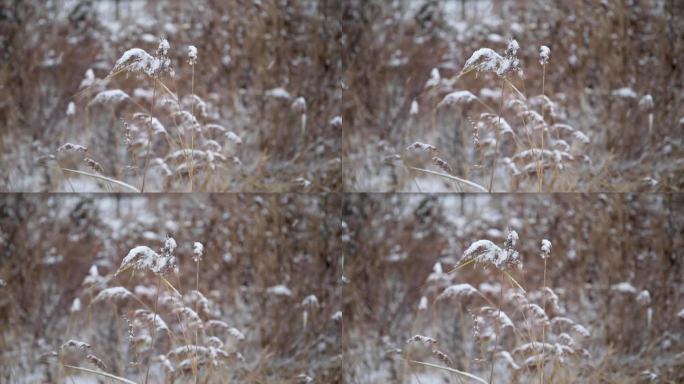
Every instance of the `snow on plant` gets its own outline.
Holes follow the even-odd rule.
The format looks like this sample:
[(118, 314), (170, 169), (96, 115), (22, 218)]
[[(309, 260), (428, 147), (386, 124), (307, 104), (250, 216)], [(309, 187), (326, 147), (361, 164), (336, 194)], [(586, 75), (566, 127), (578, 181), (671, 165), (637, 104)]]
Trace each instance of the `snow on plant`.
[(438, 301), (449, 298), (456, 297), (461, 297), (473, 295), (480, 292), (470, 284), (455, 284), (457, 285), (452, 285), (446, 288), (436, 299)]
[(161, 37), (155, 56), (151, 55), (144, 50), (139, 48), (133, 48), (128, 50), (118, 59), (110, 72), (110, 76), (115, 76), (119, 73), (123, 72), (135, 74), (144, 74), (151, 77), (158, 77), (165, 73), (173, 77), (174, 73), (168, 55), (170, 47), (169, 41)]
[(455, 91), (448, 94), (438, 103), (437, 108), (438, 109), (445, 106), (449, 106), (461, 104), (468, 104), (478, 99), (477, 97), (468, 91)]
[(541, 256), (544, 260), (550, 257), (550, 253), (552, 245), (550, 241), (546, 239), (543, 239), (541, 243)]
[(519, 43), (513, 39), (509, 41), (504, 57), (500, 55), (490, 48), (481, 48), (475, 51), (465, 63), (463, 68), (460, 74), (465, 74), (474, 70), (478, 72), (492, 72), (501, 77), (508, 76), (511, 72), (515, 72), (522, 77), (522, 71), (519, 60), (516, 56), (519, 48)]
[[(144, 192), (149, 174), (154, 174), (164, 190), (173, 187), (195, 189), (195, 180), (201, 180), (201, 188), (208, 188), (208, 183), (222, 179), (212, 177), (220, 172), (222, 176), (230, 175), (224, 170), (234, 170), (242, 165), (237, 155), (237, 147), (244, 143), (240, 135), (218, 124), (220, 117), (215, 106), (194, 93), (194, 72), (198, 62), (198, 49), (190, 44), (187, 49), (188, 60), (192, 70), (192, 87), (188, 96), (180, 97), (165, 84), (165, 78), (175, 76), (170, 55), (171, 46), (166, 38), (161, 38), (157, 50), (152, 54), (140, 48), (129, 49), (116, 61), (106, 79), (99, 81), (91, 70), (87, 71), (83, 84), (85, 92), (95, 88), (101, 89), (88, 103), (89, 108), (109, 108), (114, 114), (120, 114), (124, 132), (123, 137), (129, 162), (128, 168), (142, 170), (135, 173), (140, 179), (140, 187), (135, 187), (123, 181), (105, 177), (99, 178), (114, 184)], [(136, 87), (132, 95), (120, 89), (102, 89), (121, 74), (133, 75), (150, 88)], [(106, 170), (91, 158), (84, 165), (103, 177)], [(79, 174), (94, 177), (98, 175), (80, 172)]]
[(342, 124), (342, 117), (340, 116), (335, 116), (330, 120), (329, 124), (334, 128), (337, 129), (341, 128)]
[[(564, 114), (559, 105), (546, 96), (544, 86), (545, 71), (550, 59), (550, 49), (543, 45), (539, 48), (539, 62), (543, 69), (541, 94), (531, 97), (525, 96), (514, 83), (516, 79), (523, 77), (522, 65), (517, 56), (520, 46), (516, 40), (510, 40), (504, 53), (500, 54), (489, 48), (478, 48), (465, 62), (456, 80), (472, 72), (494, 74), (500, 86), (496, 93), (487, 88), (481, 89), (482, 99), (468, 90), (453, 90), (454, 79), (444, 80), (436, 68), (432, 70), (425, 87), (434, 94), (449, 90), (436, 105), (435, 110), (447, 110), (447, 106), (469, 106), (460, 112), (471, 122), (474, 148), (469, 154), (476, 161), (472, 168), (481, 169), (487, 181), (485, 191), (492, 192), (497, 167), (501, 159), (514, 188), (532, 177), (536, 178), (536, 191), (543, 191), (545, 178), (554, 183), (558, 173), (567, 172), (584, 162), (590, 162), (585, 148), (592, 141), (585, 133), (561, 122)], [(454, 179), (453, 169), (443, 158), (414, 161), (401, 157), (403, 162), (417, 171), (431, 173), (425, 169), (430, 163), (444, 171), (442, 177)], [(487, 99), (494, 101), (498, 104), (490, 107)], [(412, 105), (410, 116), (415, 111)], [(476, 180), (470, 182), (478, 185)]]
[[(150, 272), (158, 279), (156, 289), (136, 285), (135, 293), (122, 286), (104, 287), (91, 301), (89, 305), (116, 304), (118, 311), (124, 310), (123, 319), (127, 326), (131, 365), (138, 368), (145, 382), (149, 382), (150, 366), (159, 365), (163, 369), (156, 371), (166, 376), (165, 381), (186, 376), (209, 378), (216, 370), (225, 369), (244, 360), (238, 349), (239, 343), (245, 339), (245, 335), (235, 327), (215, 318), (222, 315), (213, 302), (197, 290), (182, 294), (164, 277), (169, 273), (179, 273), (174, 254), (178, 247), (173, 237), (166, 237), (158, 253), (147, 246), (137, 246), (131, 249), (122, 261), (121, 265), (114, 275), (114, 280), (127, 270), (136, 270)], [(124, 379), (106, 372), (107, 367), (103, 360), (91, 353), (90, 345), (72, 339), (60, 347), (60, 357), (63, 366), (83, 371), (89, 371), (78, 364), (85, 359), (100, 369), (96, 373), (121, 381), (128, 382)], [(205, 248), (196, 241), (193, 245), (193, 257), (199, 260)], [(190, 341), (187, 331), (195, 331), (194, 337)], [(97, 275), (97, 269), (92, 267), (90, 277)], [(80, 307), (80, 302), (75, 301), (72, 307)], [(156, 342), (164, 337), (165, 343)], [(142, 307), (132, 308), (136, 303)], [(232, 338), (232, 342), (228, 343), (226, 338)]]
[(125, 101), (130, 99), (130, 96), (125, 92), (119, 89), (115, 89), (111, 90), (106, 90), (99, 93), (89, 102), (88, 106), (99, 105), (117, 105)]
[[(557, 294), (549, 287), (543, 286), (537, 291), (527, 292), (512, 275), (511, 265), (522, 268), (522, 258), (516, 249), (519, 239), (517, 232), (510, 230), (502, 247), (495, 245), (492, 241), (483, 239), (475, 241), (467, 248), (451, 273), (445, 274), (438, 262), (425, 282), (427, 293), (420, 299), (420, 308), (427, 308), (428, 296), (432, 296), (435, 302), (450, 298), (471, 298), (454, 309), (467, 311), (473, 321), (472, 343), (475, 356), (489, 366), (489, 382), (494, 382), (494, 365), (499, 364), (496, 371), (505, 370), (518, 377), (528, 377), (529, 380), (551, 369), (571, 369), (591, 356), (584, 346), (584, 340), (591, 335), (584, 326), (567, 317)], [(478, 289), (467, 283), (451, 284), (440, 291), (432, 287), (440, 287), (454, 278), (454, 272), (460, 271), (469, 264), (493, 265), (502, 279), (496, 284), (482, 283)], [(413, 363), (446, 369), (459, 376), (486, 383), (486, 378), (455, 369), (448, 354), (444, 350), (436, 352), (437, 339), (416, 334), (405, 343), (428, 346), (430, 355), (439, 361), (442, 365), (408, 359)], [(548, 259), (551, 251), (551, 242), (543, 238), (541, 247), (544, 260)], [(550, 303), (548, 310), (533, 302), (533, 298), (545, 301)], [(453, 314), (454, 306), (447, 312)], [(439, 332), (439, 327), (433, 331)], [(467, 351), (467, 347), (460, 350)]]
[(104, 289), (98, 293), (98, 295), (92, 300), (91, 304), (95, 304), (101, 302), (119, 302), (134, 297), (134, 295), (127, 289), (123, 287), (120, 286), (116, 287), (112, 287)]
[(540, 64), (544, 66), (548, 64), (550, 59), (550, 54), (551, 54), (550, 50), (547, 46), (543, 45), (539, 48)]
[(175, 240), (169, 237), (165, 241), (163, 246), (158, 253), (146, 246), (138, 246), (130, 250), (122, 262), (115, 275), (117, 275), (131, 268), (137, 270), (148, 271), (162, 275), (171, 272), (178, 273), (178, 268), (175, 257), (173, 253), (177, 246)]
[(287, 286), (280, 284), (268, 288), (266, 293), (276, 296), (283, 296), (285, 297), (292, 296), (292, 292), (291, 291)]
[(288, 92), (283, 88), (279, 87), (268, 90), (268, 91), (264, 92), (267, 97), (271, 97), (277, 99), (282, 99), (289, 100), (291, 97), (290, 93)]
[(515, 265), (522, 269), (522, 262), (519, 254), (515, 249), (519, 237), (516, 231), (509, 230), (503, 249), (499, 247), (489, 240), (479, 240), (472, 243), (468, 249), (464, 252), (459, 264), (463, 265), (467, 263), (474, 262), (480, 264), (489, 264), (493, 265), (497, 268), (502, 269)]
[(188, 47), (188, 54), (189, 64), (193, 66), (196, 65), (198, 57), (197, 50), (196, 46), (190, 45)]
[(66, 143), (62, 145), (57, 149), (57, 152), (66, 152), (70, 153), (87, 152), (88, 148), (84, 146), (76, 144), (70, 143)]
[(201, 261), (204, 253), (204, 248), (203, 244), (199, 242), (195, 242), (193, 245), (193, 261), (197, 262)]

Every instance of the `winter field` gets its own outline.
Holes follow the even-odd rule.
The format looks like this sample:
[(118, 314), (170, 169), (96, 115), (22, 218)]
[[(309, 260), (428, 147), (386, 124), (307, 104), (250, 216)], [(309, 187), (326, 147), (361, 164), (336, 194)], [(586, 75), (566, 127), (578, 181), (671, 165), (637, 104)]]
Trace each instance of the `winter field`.
[(684, 71), (681, 64), (684, 53), (684, 3), (676, 1), (468, 1), (463, 9), (460, 2), (402, 2), (363, 8), (359, 17), (344, 24), (356, 43), (345, 68), (346, 80), (354, 97), (346, 97), (342, 149), (344, 186), (346, 191), (499, 192), (647, 191), (672, 192), (682, 190), (684, 175)]
[(684, 0), (0, 0), (0, 384), (217, 384), (221, 383), (284, 384), (597, 384), (684, 383)]
[(339, 200), (334, 197), (317, 198), (293, 195), (246, 196), (242, 195), (169, 195), (162, 197), (14, 195), (0, 202), (2, 236), (0, 240), (3, 261), (0, 265), (0, 383), (118, 383), (123, 381), (93, 374), (85, 369), (109, 373), (136, 383), (282, 383), (340, 383), (342, 364), (340, 353), (341, 307), (340, 239)]
[(343, 288), (344, 333), (342, 337), (345, 383), (679, 383), (684, 380), (684, 264), (682, 257), (684, 223), (681, 197), (670, 195), (509, 195), (492, 198), (482, 195), (428, 195), (412, 194), (389, 197), (382, 195), (359, 195), (344, 202), (344, 275), (348, 281)]
[(93, 192), (287, 191), (308, 192), (336, 191), (341, 188), (340, 138), (341, 134), (341, 69), (340, 23), (332, 17), (339, 13), (340, 4), (297, 2), (281, 7), (280, 2), (188, 1), (10, 1), (3, 1), (0, 80), (4, 89), (0, 97), (0, 123), (2, 127), (2, 170), (0, 176), (2, 191)]

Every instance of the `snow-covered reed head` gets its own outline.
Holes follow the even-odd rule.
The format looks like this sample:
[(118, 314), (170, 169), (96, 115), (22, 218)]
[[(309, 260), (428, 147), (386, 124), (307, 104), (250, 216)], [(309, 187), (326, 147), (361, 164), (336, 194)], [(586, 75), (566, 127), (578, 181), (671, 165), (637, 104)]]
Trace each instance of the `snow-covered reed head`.
[(188, 48), (188, 63), (192, 66), (196, 65), (198, 58), (197, 52), (197, 48), (193, 45), (189, 45)]
[(204, 247), (202, 243), (198, 242), (194, 242), (193, 247), (193, 260), (197, 263), (202, 260), (203, 255), (204, 251)]
[(517, 73), (521, 78), (523, 73), (519, 59), (517, 57), (517, 52), (519, 48), (519, 43), (513, 39), (509, 41), (504, 57), (500, 55), (490, 48), (481, 48), (475, 51), (466, 62), (460, 74), (465, 74), (474, 70), (478, 72), (491, 72), (500, 77), (505, 77), (512, 73)]
[(126, 257), (125, 257), (115, 275), (117, 275), (131, 268), (138, 270), (149, 271), (161, 275), (169, 274), (169, 272), (178, 273), (178, 266), (175, 257), (173, 253), (177, 246), (176, 242), (172, 237), (167, 237), (159, 253), (146, 246), (137, 246), (130, 250)]
[(518, 251), (515, 248), (519, 238), (516, 231), (509, 230), (503, 249), (499, 247), (489, 240), (479, 240), (472, 243), (468, 249), (464, 252), (459, 264), (463, 264), (467, 262), (473, 261), (477, 263), (494, 265), (497, 269), (507, 269), (514, 265), (518, 266), (518, 268), (522, 268), (522, 261)]
[(306, 113), (307, 108), (307, 104), (305, 98), (300, 96), (295, 99), (291, 105), (291, 107), (295, 112), (302, 113), (300, 114)]
[(547, 65), (550, 59), (550, 55), (551, 53), (549, 47), (542, 45), (539, 50), (540, 60), (540, 64), (544, 66)]
[(111, 77), (123, 72), (136, 75), (143, 74), (152, 77), (158, 77), (165, 73), (172, 77), (175, 73), (171, 67), (171, 62), (168, 55), (170, 48), (168, 40), (163, 37), (160, 40), (155, 56), (151, 55), (144, 50), (139, 48), (133, 48), (128, 50), (118, 59), (109, 75)]
[(547, 259), (550, 257), (550, 253), (552, 246), (551, 242), (547, 239), (543, 239), (541, 242), (541, 258), (543, 259)]

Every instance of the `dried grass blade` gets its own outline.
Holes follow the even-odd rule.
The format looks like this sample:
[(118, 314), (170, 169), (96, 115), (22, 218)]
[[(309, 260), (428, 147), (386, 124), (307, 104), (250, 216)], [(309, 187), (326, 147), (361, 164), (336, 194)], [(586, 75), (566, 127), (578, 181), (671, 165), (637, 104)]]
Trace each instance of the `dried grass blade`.
[(489, 384), (485, 380), (472, 374), (444, 366), (439, 365), (430, 363), (417, 361), (413, 360), (405, 360), (411, 363), (442, 369), (471, 379), (484, 384)]
[(82, 171), (65, 168), (62, 168), (63, 171), (65, 171), (95, 178), (110, 182), (117, 185), (135, 192), (140, 193), (139, 189), (131, 185), (121, 181), (104, 176), (91, 173)]
[(454, 180), (472, 187), (486, 193), (490, 193), (487, 189), (480, 185), (471, 181), (460, 178), (455, 176), (449, 175), (445, 173), (438, 172), (425, 169), (413, 167), (409, 166), (408, 168), (413, 170), (427, 173), (443, 177), (449, 179)]
[(80, 367), (68, 365), (63, 365), (66, 367), (98, 375), (107, 377), (114, 380), (124, 383), (131, 384), (137, 384), (136, 382), (111, 374), (105, 372), (93, 370), (91, 369)]

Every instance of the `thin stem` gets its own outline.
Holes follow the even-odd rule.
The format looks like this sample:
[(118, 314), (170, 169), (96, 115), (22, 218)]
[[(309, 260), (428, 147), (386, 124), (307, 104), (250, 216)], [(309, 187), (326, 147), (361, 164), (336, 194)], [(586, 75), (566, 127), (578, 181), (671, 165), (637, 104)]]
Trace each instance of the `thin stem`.
[(97, 375), (106, 377), (113, 380), (124, 383), (129, 384), (138, 384), (132, 381), (106, 372), (94, 370), (82, 367), (74, 366), (65, 364), (62, 366), (77, 370)]
[[(196, 264), (196, 291), (198, 296), (199, 294), (199, 272), (200, 268), (199, 267), (200, 261), (199, 257), (197, 257)], [(198, 329), (199, 328), (195, 327), (195, 346), (199, 345), (198, 344)], [(197, 348), (195, 348), (195, 354), (194, 358), (195, 358), (194, 364), (196, 370), (197, 368), (198, 361), (197, 352)], [(199, 376), (198, 372), (195, 376), (195, 384), (198, 384)], [(198, 302), (196, 299), (195, 304), (195, 311), (197, 314), (198, 310)]]
[[(540, 379), (540, 383), (543, 384), (544, 382), (544, 360), (545, 356), (544, 355), (545, 333), (545, 324), (546, 323), (542, 322), (542, 357), (541, 362)], [(547, 260), (545, 257), (544, 260), (543, 285), (542, 289), (543, 291), (543, 310), (546, 314), (546, 282), (547, 264)]]
[(495, 138), (496, 136), (494, 156), (491, 172), (489, 184), (488, 188), (488, 192), (491, 193), (493, 185), (493, 180), (498, 158), (498, 150), (500, 133), (501, 121), (501, 115), (503, 107), (503, 103), (505, 91), (505, 85), (502, 79), (501, 85), (502, 91), (500, 103), (498, 113), (498, 120), (497, 129), (495, 129)]
[(494, 376), (494, 371), (495, 355), (498, 344), (498, 340), (500, 331), (501, 307), (503, 300), (504, 275), (503, 269), (501, 270), (500, 285), (500, 294), (498, 306), (498, 313), (496, 321), (496, 326), (495, 343), (491, 355), (490, 378), (489, 383), (492, 384)]
[(465, 372), (457, 370), (453, 368), (448, 367), (430, 363), (412, 360), (405, 360), (408, 362), (440, 369), (453, 373), (460, 375), (481, 383), (486, 384), (487, 382), (483, 379), (472, 374)]
[[(151, 351), (151, 355), (154, 354), (156, 338), (156, 321), (159, 295), (161, 288), (161, 277), (159, 274), (157, 285), (155, 301), (153, 318), (152, 325), (152, 336)], [(148, 383), (150, 367), (151, 365), (152, 356), (150, 356), (150, 360), (147, 365), (144, 384)]]
[[(140, 192), (140, 190), (133, 186), (124, 182), (104, 176), (83, 171), (76, 170), (67, 168), (59, 168), (64, 172), (68, 172), (75, 173), (80, 175), (87, 176), (103, 180), (108, 182), (128, 189), (135, 192)], [(67, 180), (68, 182), (68, 177)]]
[(425, 169), (408, 166), (410, 170), (418, 171), (435, 175), (443, 177), (452, 180), (465, 184), (486, 193), (488, 192), (487, 189), (480, 185), (471, 181), (467, 180), (451, 175), (444, 173), (429, 170)]
[(156, 80), (153, 87), (153, 94), (149, 117), (149, 123), (147, 128), (148, 136), (147, 151), (143, 173), (142, 185), (140, 189), (141, 193), (144, 193), (145, 184), (147, 172), (149, 163), (151, 148), (152, 135), (153, 135), (151, 127), (152, 127), (153, 112), (154, 110), (156, 94)]
[[(542, 127), (541, 134), (541, 147), (540, 156), (539, 171), (538, 180), (539, 188), (538, 192), (543, 192), (543, 176), (544, 171), (543, 166), (543, 161), (544, 139), (544, 127)], [(545, 79), (546, 65), (543, 65), (542, 80), (542, 96), (545, 96)], [(544, 104), (542, 101), (541, 106), (541, 110), (542, 120), (544, 120), (544, 115), (545, 113), (544, 108)]]
[[(190, 192), (193, 192), (194, 170), (194, 160), (193, 156), (194, 152), (194, 128), (196, 127), (191, 127), (191, 161), (189, 169), (190, 175)], [(191, 95), (195, 96), (194, 95), (194, 86), (195, 68), (192, 64), (191, 89)], [(194, 118), (194, 96), (191, 100), (191, 113)]]

